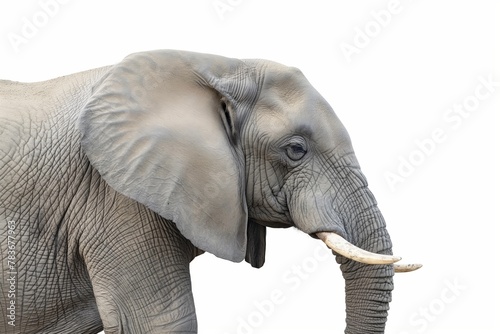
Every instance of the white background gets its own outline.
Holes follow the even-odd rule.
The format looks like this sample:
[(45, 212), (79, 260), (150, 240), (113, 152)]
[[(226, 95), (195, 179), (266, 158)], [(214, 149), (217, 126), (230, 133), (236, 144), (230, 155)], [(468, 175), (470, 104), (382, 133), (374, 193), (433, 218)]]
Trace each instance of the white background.
[[(387, 221), (394, 245), (394, 252), (408, 262), (420, 262), (425, 265), (420, 271), (396, 276), (387, 333), (499, 333), (499, 225), (497, 189), (498, 179), (498, 146), (495, 141), (500, 85), (486, 90), (479, 78), (499, 78), (500, 68), (494, 68), (495, 42), (498, 60), (498, 10), (492, 1), (432, 1), (428, 0), (374, 1), (251, 1), (247, 0), (153, 1), (71, 1), (49, 9), (37, 0), (0, 3), (0, 78), (22, 81), (38, 81), (118, 62), (129, 53), (152, 49), (179, 49), (211, 53), (240, 58), (264, 58), (299, 67), (330, 103), (349, 131), (359, 160)], [(295, 230), (268, 230), (267, 263), (261, 270), (254, 270), (247, 263), (235, 264), (205, 254), (192, 262), (192, 276), (199, 323), (199, 332), (203, 334), (224, 333), (341, 333), (344, 328), (344, 294), (341, 274), (333, 258), (324, 258), (317, 242)], [(391, 187), (387, 179), (387, 173), (398, 173), (403, 160), (413, 159), (412, 167), (406, 166), (404, 180)], [(449, 109), (467, 102), (471, 113), (465, 118), (446, 119)], [(416, 143), (427, 143), (435, 131), (441, 131), (440, 142), (427, 145), (426, 153)], [(350, 58), (341, 50), (349, 46), (358, 48)], [(281, 292), (281, 298), (271, 306), (269, 299)], [(213, 5), (225, 5), (225, 12), (217, 11)], [(302, 270), (302, 277), (293, 272), (293, 268)]]

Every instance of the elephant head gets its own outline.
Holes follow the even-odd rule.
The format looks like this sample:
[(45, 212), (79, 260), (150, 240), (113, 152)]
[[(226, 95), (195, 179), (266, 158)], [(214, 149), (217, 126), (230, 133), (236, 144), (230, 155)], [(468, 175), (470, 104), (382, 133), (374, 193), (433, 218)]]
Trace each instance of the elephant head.
[(240, 60), (211, 55), (164, 50), (131, 55), (110, 69), (97, 85), (80, 119), (83, 148), (92, 164), (115, 190), (145, 205), (162, 216), (175, 222), (179, 231), (199, 249), (232, 261), (246, 260), (257, 268), (264, 264), (266, 227), (294, 227), (325, 242), (335, 253), (346, 281), (347, 333), (375, 333), (384, 331), (393, 282), (393, 263), (400, 259), (391, 255), (391, 241), (382, 216), (356, 158), (347, 132), (327, 102), (310, 84), (299, 70), (265, 60)]

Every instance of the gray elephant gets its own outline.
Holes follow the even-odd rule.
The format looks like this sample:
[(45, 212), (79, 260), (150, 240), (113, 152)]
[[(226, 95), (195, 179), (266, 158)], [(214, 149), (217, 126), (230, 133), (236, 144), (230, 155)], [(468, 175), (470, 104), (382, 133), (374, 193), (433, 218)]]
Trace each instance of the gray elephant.
[[(221, 258), (238, 262), (244, 259), (256, 268), (264, 264), (266, 227), (294, 227), (325, 242), (333, 250), (346, 282), (346, 333), (383, 333), (393, 285), (394, 262), (400, 259), (391, 255), (391, 242), (381, 213), (356, 160), (347, 132), (328, 104), (297, 69), (262, 60), (240, 60), (211, 55), (177, 51), (163, 50), (133, 54), (116, 65), (37, 83), (0, 82), (0, 221), (2, 268), (0, 329), (4, 333), (96, 333), (103, 329), (107, 333), (197, 333), (197, 325), (189, 271), (189, 261), (206, 251)], [(400, 270), (411, 270), (417, 268), (411, 265)]]

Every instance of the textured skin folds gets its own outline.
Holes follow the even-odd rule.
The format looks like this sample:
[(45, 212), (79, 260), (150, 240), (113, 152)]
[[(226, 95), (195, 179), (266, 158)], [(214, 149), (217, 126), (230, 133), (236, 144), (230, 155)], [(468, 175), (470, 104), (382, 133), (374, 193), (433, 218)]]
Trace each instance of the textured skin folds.
[[(107, 333), (121, 333), (120, 328), (136, 329), (135, 333), (162, 332), (170, 327), (186, 332), (197, 332), (192, 296), (184, 291), (191, 291), (188, 264), (197, 253), (191, 243), (181, 236), (173, 224), (110, 188), (91, 165), (79, 145), (80, 134), (77, 128), (78, 114), (89, 96), (92, 85), (108, 69), (104, 68), (44, 83), (22, 84), (7, 82), (0, 82), (0, 134), (1, 138), (0, 155), (1, 202), (0, 213), (2, 273), (6, 273), (7, 255), (7, 221), (16, 221), (16, 298), (15, 327), (8, 324), (3, 311), (0, 320), (0, 332), (6, 333), (98, 333), (103, 327), (100, 315), (109, 320), (103, 324)], [(5, 311), (9, 302), (6, 285), (0, 284), (0, 306)], [(162, 273), (163, 291), (157, 291), (154, 283), (156, 273)], [(148, 328), (139, 320), (156, 314), (158, 320), (147, 324)], [(177, 316), (166, 319), (160, 315), (171, 308)], [(131, 310), (128, 305), (131, 298), (137, 301)], [(136, 259), (130, 245), (136, 245)], [(114, 295), (106, 293), (114, 285)], [(117, 230), (114, 221), (122, 221)], [(142, 323), (131, 324), (134, 318)]]
[[(160, 50), (130, 55), (118, 64), (39, 83), (0, 82), (0, 300), (0, 333), (97, 333), (103, 329), (107, 333), (197, 333), (197, 325), (189, 268), (192, 259), (205, 251), (227, 260), (238, 262), (244, 259), (256, 268), (264, 265), (267, 227), (294, 227), (312, 236), (320, 232), (334, 232), (358, 247), (374, 253), (391, 254), (392, 244), (384, 221), (357, 161), (347, 132), (331, 108), (299, 70), (265, 60), (240, 60), (211, 55), (169, 50)], [(337, 255), (346, 284), (347, 334), (383, 333), (393, 286), (393, 267), (389, 265), (365, 265)], [(12, 305), (11, 319), (5, 311)]]
[[(95, 331), (101, 328), (89, 278), (75, 241), (77, 235), (72, 227), (81, 217), (83, 208), (79, 204), (79, 189), (89, 165), (78, 146), (79, 135), (74, 125), (76, 104), (70, 107), (64, 102), (69, 94), (81, 94), (80, 91), (70, 89), (55, 95), (50, 95), (57, 86), (55, 81), (38, 84), (25, 85), (3, 81), (0, 85), (1, 104), (0, 111), (0, 134), (2, 138), (0, 149), (0, 182), (2, 190), (0, 212), (2, 246), (7, 245), (6, 220), (15, 221), (15, 270), (17, 274), (15, 327), (7, 324), (7, 319), (0, 317), (0, 328), (7, 333), (44, 333), (67, 332), (91, 328)], [(8, 299), (2, 290), (1, 306), (5, 310)], [(2, 264), (6, 264), (6, 247), (2, 247)], [(63, 79), (71, 88), (72, 80)], [(86, 77), (90, 80), (93, 76), (87, 73)]]

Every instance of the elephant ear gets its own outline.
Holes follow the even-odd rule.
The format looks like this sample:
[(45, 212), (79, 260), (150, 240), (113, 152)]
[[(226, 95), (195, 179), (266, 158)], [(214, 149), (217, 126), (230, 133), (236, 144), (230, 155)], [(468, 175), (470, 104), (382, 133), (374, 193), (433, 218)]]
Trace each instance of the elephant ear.
[(245, 258), (247, 238), (247, 211), (244, 184), (244, 161), (238, 138), (238, 130), (241, 116), (249, 102), (253, 101), (256, 90), (252, 72), (239, 60), (210, 55), (164, 50), (131, 55), (110, 69), (96, 86), (80, 117), (80, 128), (82, 135), (82, 146), (91, 163), (109, 185), (117, 191), (145, 205), (165, 218), (174, 221), (181, 233), (197, 247), (225, 259), (238, 262)]

